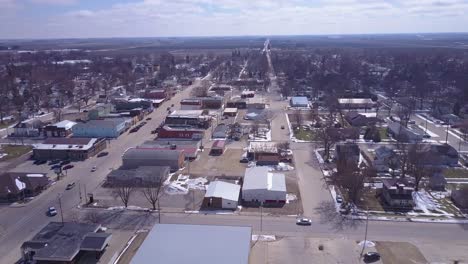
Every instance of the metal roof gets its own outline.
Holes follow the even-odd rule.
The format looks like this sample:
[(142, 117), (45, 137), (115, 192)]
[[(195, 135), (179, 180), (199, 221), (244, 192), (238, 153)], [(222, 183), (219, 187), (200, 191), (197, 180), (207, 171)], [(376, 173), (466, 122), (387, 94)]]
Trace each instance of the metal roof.
[(286, 192), (285, 174), (273, 173), (269, 172), (269, 168), (267, 167), (258, 166), (258, 167), (247, 168), (245, 173), (243, 186), (242, 189), (245, 190), (249, 190), (264, 189), (272, 191), (282, 191)]
[(251, 239), (251, 227), (198, 225), (164, 224), (157, 224), (153, 228), (131, 261), (130, 264), (145, 264), (155, 262), (167, 264), (181, 264), (192, 263), (215, 264), (248, 264)]
[(78, 123), (72, 121), (66, 120), (64, 120), (54, 124), (53, 126), (57, 127), (58, 128), (63, 128), (67, 130), (71, 129), (71, 128)]
[(308, 97), (292, 97), (291, 99), (292, 105), (308, 105), (309, 103), (308, 99), (306, 98)]
[(212, 181), (208, 186), (205, 195), (205, 197), (215, 197), (222, 198), (228, 200), (234, 201), (238, 201), (239, 197), (240, 190), (240, 186), (236, 184), (229, 183), (221, 181)]

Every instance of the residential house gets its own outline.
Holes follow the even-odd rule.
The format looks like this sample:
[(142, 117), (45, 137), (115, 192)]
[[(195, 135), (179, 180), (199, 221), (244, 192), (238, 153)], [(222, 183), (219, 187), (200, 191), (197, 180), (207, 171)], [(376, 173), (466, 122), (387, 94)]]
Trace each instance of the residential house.
[(452, 145), (446, 144), (435, 143), (433, 144), (423, 144), (421, 152), (425, 153), (424, 164), (427, 166), (435, 167), (446, 166), (458, 166), (459, 156), (458, 152)]
[(290, 106), (293, 107), (303, 107), (301, 108), (309, 107), (309, 102), (307, 97), (303, 96), (295, 96), (290, 99)]
[(346, 113), (344, 118), (350, 125), (355, 127), (370, 126), (374, 125), (379, 122), (382, 121), (377, 118), (378, 117), (372, 116), (374, 117), (363, 114), (361, 114), (355, 111), (351, 111), (351, 112)]
[(67, 120), (63, 120), (63, 121), (50, 125), (45, 126), (43, 130), (44, 132), (44, 136), (49, 137), (67, 137), (71, 135), (72, 133), (72, 128), (78, 123), (71, 121)]
[(35, 196), (43, 190), (49, 186), (50, 182), (46, 173), (25, 173), (11, 172), (7, 172), (0, 175), (0, 200), (4, 200), (13, 201), (21, 199), (28, 197)]
[(382, 180), (383, 184), (382, 192), (382, 196), (385, 202), (390, 206), (398, 208), (412, 208), (415, 204), (413, 198), (413, 192), (414, 188), (410, 185), (406, 179), (395, 178), (393, 179), (386, 179)]
[(389, 122), (388, 127), (388, 131), (396, 140), (404, 142), (418, 142), (423, 140), (425, 133), (423, 130), (418, 127), (414, 126), (410, 126), (406, 127), (402, 126), (399, 122)]
[(76, 124), (72, 129), (74, 137), (86, 138), (90, 137), (91, 138), (116, 138), (126, 131), (126, 129), (130, 126), (129, 121), (123, 118), (111, 118), (113, 119), (96, 120), (92, 120), (85, 122)]
[(42, 160), (67, 159), (76, 161), (80, 160), (84, 160), (95, 155), (107, 147), (107, 143), (105, 139), (89, 138), (47, 138), (43, 143), (35, 144), (33, 146), (33, 158), (36, 160)]
[(338, 101), (342, 109), (369, 109), (374, 107), (375, 106), (375, 102), (371, 101), (373, 100), (369, 98), (339, 98)]
[(88, 119), (92, 120), (99, 119), (100, 119), (108, 115), (115, 110), (113, 104), (98, 103), (92, 109), (88, 111)]
[(338, 141), (355, 140), (359, 139), (360, 133), (359, 128), (353, 127), (343, 127), (337, 128), (331, 127), (326, 129), (326, 131), (334, 140)]
[(179, 150), (148, 148), (128, 148), (124, 153), (122, 159), (122, 169), (134, 169), (143, 166), (169, 166), (171, 169), (171, 171), (177, 171), (184, 167), (185, 155), (183, 151)]
[(239, 185), (222, 181), (217, 180), (212, 182), (207, 186), (207, 190), (204, 197), (202, 204), (202, 208), (211, 209), (227, 209), (236, 210), (237, 208), (239, 198), (240, 194), (240, 190), (241, 186)]
[(16, 137), (37, 137), (41, 135), (41, 132), (43, 127), (43, 123), (39, 119), (35, 119), (30, 121), (25, 121), (17, 123), (13, 128), (14, 133), (9, 136)]
[(104, 233), (99, 224), (94, 224), (71, 222), (49, 222), (46, 226), (39, 231), (33, 238), (25, 242), (21, 246), (22, 259), (27, 263), (32, 263), (43, 264), (47, 263), (68, 264), (79, 263), (80, 258), (85, 258), (87, 254), (94, 258), (98, 259), (102, 254), (108, 245), (112, 237), (110, 233)]
[(286, 201), (286, 193), (287, 195), (285, 176), (284, 174), (270, 172), (268, 167), (252, 167), (246, 169), (243, 181), (242, 192), (242, 200), (247, 203), (270, 205), (284, 205)]
[(168, 177), (170, 172), (170, 166), (141, 166), (135, 169), (122, 169), (112, 170), (107, 176), (107, 182), (111, 185), (115, 185), (124, 184), (130, 186), (142, 187), (149, 186), (156, 186), (163, 183)]
[(397, 154), (392, 148), (385, 146), (381, 146), (377, 148), (372, 152), (366, 151), (366, 158), (367, 160), (377, 172), (387, 172), (391, 169), (400, 168), (400, 161)]
[(335, 158), (338, 172), (348, 172), (357, 169), (359, 165), (360, 159), (360, 150), (359, 146), (355, 143), (346, 142), (344, 143), (340, 143), (336, 144), (335, 149)]
[(144, 110), (146, 112), (152, 112), (154, 108), (153, 109), (153, 104), (151, 100), (140, 98), (132, 98), (128, 99), (118, 99), (113, 102), (115, 106), (116, 111), (128, 111), (136, 108), (140, 108)]
[[(129, 264), (144, 264), (151, 263), (157, 260), (158, 263), (175, 264), (197, 263), (210, 264), (248, 264), (251, 246), (252, 227), (227, 226), (166, 224), (156, 224), (152, 229), (136, 252)], [(204, 241), (209, 241), (209, 250), (206, 243), (201, 243), (200, 238)]]

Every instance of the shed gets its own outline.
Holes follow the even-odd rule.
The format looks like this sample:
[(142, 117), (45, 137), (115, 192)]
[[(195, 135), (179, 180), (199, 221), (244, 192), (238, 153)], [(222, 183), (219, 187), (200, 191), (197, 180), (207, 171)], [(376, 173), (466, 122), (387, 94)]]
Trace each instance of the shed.
[(276, 173), (271, 173), (268, 167), (253, 167), (251, 168), (247, 168), (245, 173), (243, 186), (242, 189), (242, 201), (249, 203), (276, 204), (283, 205), (286, 201), (286, 193), (287, 195), (285, 176), (284, 174)]
[(219, 181), (213, 181), (208, 185), (202, 205), (203, 208), (218, 209), (231, 209), (235, 210), (237, 207), (239, 198), (240, 190), (240, 186), (236, 184)]
[(215, 140), (213, 143), (210, 153), (210, 155), (221, 155), (223, 154), (225, 149), (225, 145), (226, 141), (224, 140)]

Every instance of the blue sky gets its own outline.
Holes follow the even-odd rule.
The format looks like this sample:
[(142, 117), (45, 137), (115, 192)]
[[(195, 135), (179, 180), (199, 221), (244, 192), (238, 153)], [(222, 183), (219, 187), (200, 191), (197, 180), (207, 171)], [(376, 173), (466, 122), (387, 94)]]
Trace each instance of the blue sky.
[(68, 38), (91, 37), (146, 37), (169, 36), (265, 35), (335, 34), (455, 32), (467, 32), (468, 18), (468, 0), (284, 0), (0, 0), (0, 38)]

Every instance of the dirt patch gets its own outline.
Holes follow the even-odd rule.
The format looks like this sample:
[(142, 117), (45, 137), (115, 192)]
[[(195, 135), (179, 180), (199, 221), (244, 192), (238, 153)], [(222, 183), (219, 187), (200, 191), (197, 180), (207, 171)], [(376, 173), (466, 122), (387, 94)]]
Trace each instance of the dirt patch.
[(418, 248), (412, 244), (407, 242), (376, 242), (376, 247), (377, 251), (381, 254), (383, 264), (396, 264), (394, 263), (403, 264), (428, 263), (427, 261)]
[(7, 155), (2, 158), (0, 158), (0, 161), (5, 161), (13, 159), (21, 156), (31, 151), (32, 149), (32, 147), (31, 146), (23, 145), (3, 145), (1, 148), (4, 153), (7, 154)]
[(246, 168), (246, 164), (239, 162), (244, 151), (240, 149), (227, 149), (222, 155), (218, 156), (209, 156), (210, 149), (208, 148), (202, 152), (198, 158), (190, 163), (190, 168), (186, 167), (182, 172), (182, 174), (186, 174), (197, 175), (204, 177), (209, 176), (229, 176), (236, 177), (243, 176)]

